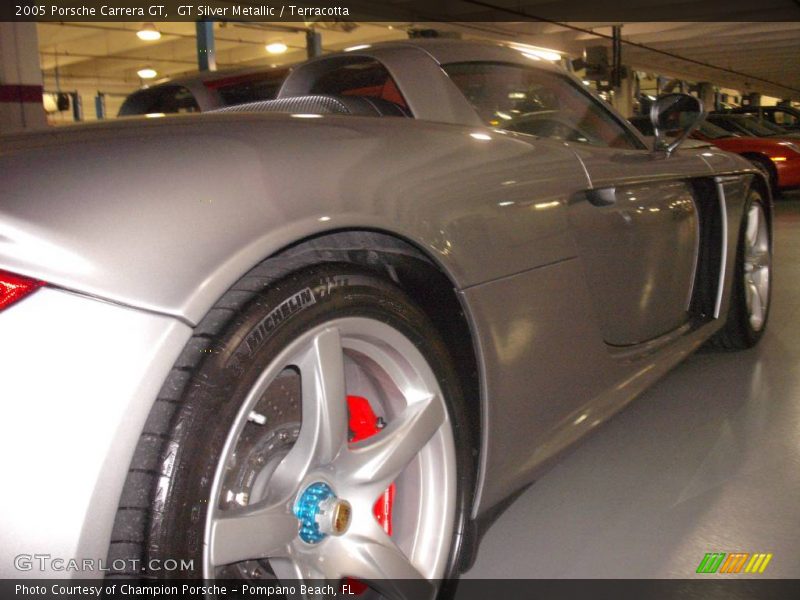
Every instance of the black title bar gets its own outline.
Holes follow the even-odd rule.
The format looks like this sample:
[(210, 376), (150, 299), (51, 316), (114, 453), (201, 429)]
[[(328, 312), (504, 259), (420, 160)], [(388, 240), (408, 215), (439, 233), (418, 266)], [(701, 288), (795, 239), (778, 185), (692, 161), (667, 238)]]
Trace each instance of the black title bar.
[(371, 21), (415, 23), (456, 22), (516, 22), (521, 21), (611, 23), (662, 21), (681, 21), (686, 22), (709, 21), (748, 22), (800, 21), (800, 2), (793, 0), (709, 0), (679, 3), (674, 0), (605, 1), (589, 0), (554, 1), (546, 0), (224, 0), (101, 0), (93, 2), (86, 0), (3, 0), (0, 4), (0, 21), (107, 21), (156, 22), (208, 20), (312, 23), (318, 21)]

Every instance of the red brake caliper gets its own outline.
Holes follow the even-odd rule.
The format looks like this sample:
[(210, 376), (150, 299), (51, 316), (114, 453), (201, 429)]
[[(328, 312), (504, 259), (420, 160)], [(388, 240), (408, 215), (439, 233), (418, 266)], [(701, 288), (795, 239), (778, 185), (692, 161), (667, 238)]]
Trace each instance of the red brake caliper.
[[(357, 396), (348, 395), (347, 400), (349, 415), (350, 442), (355, 443), (373, 436), (381, 430), (383, 426), (372, 409), (367, 399)], [(388, 535), (392, 536), (392, 511), (395, 493), (395, 486), (393, 482), (373, 506), (373, 514)], [(351, 578), (346, 578), (345, 583), (349, 584), (349, 592), (360, 595), (367, 589), (366, 585), (359, 581)]]
[[(349, 428), (351, 435), (350, 442), (355, 443), (373, 436), (383, 428), (371, 407), (368, 400), (362, 397), (349, 395), (347, 399), (349, 414)], [(373, 514), (388, 535), (392, 536), (392, 511), (395, 493), (395, 485), (393, 482), (375, 504), (373, 508)]]

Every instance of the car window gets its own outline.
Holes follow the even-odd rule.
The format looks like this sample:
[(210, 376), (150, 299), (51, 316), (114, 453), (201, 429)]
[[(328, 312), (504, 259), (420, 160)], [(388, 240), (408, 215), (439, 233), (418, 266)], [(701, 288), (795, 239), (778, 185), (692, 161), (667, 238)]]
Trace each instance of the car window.
[(704, 120), (698, 127), (698, 130), (701, 134), (710, 139), (720, 139), (728, 137), (731, 137), (732, 133), (714, 124)]
[(800, 122), (800, 117), (787, 111), (777, 109), (773, 111), (764, 111), (770, 120), (779, 125), (786, 126), (797, 126)]
[(199, 112), (200, 108), (193, 94), (186, 87), (174, 85), (163, 85), (137, 91), (126, 98), (119, 111), (119, 116), (125, 116), (164, 113), (165, 114), (187, 112)]
[(269, 72), (234, 76), (219, 80), (212, 80), (204, 82), (205, 87), (216, 90), (220, 97), (224, 106), (229, 106), (265, 100), (270, 100), (275, 98), (288, 71), (283, 69)]
[(388, 101), (403, 107), (407, 109), (407, 104), (394, 80), (386, 68), (378, 61), (368, 58), (354, 58), (351, 62), (325, 72), (314, 83), (310, 90), (310, 94), (343, 95), (377, 98)]
[(748, 132), (743, 128), (737, 125), (736, 121), (728, 117), (713, 115), (708, 115), (707, 120), (713, 124), (731, 133), (738, 133), (747, 135)]
[(564, 75), (540, 69), (507, 63), (480, 62), (446, 64), (443, 68), (469, 101), (487, 125), (533, 135), (600, 146), (635, 149), (645, 148), (638, 139), (611, 113), (598, 101)]
[(768, 122), (760, 122), (752, 117), (741, 115), (732, 117), (741, 128), (747, 133), (760, 137), (771, 136), (782, 131), (774, 125)]

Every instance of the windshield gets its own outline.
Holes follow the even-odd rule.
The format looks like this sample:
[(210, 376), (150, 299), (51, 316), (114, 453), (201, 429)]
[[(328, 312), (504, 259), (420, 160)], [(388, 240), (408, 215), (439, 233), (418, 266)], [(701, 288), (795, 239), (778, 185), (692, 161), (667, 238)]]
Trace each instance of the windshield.
[(763, 137), (775, 135), (777, 133), (784, 133), (781, 129), (771, 124), (760, 122), (750, 117), (735, 115), (728, 118), (735, 119), (737, 124), (748, 133), (759, 137)]
[(707, 121), (703, 121), (698, 128), (699, 133), (710, 139), (719, 139), (737, 135)]

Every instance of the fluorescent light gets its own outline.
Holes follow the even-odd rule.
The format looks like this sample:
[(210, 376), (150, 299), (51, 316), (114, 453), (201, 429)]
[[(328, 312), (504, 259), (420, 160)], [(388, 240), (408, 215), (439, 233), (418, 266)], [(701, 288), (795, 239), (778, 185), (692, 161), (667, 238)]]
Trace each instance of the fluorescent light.
[(552, 49), (533, 46), (525, 44), (515, 44), (511, 44), (511, 47), (519, 51), (526, 57), (536, 60), (559, 61), (562, 57), (561, 53)]
[(165, 113), (147, 113), (145, 116), (148, 118), (160, 118), (165, 116)]
[(161, 33), (158, 31), (153, 23), (145, 23), (140, 30), (136, 34), (141, 40), (146, 41), (153, 41), (157, 40), (161, 38)]
[(492, 139), (488, 134), (482, 133), (470, 133), (471, 137), (477, 140), (484, 141), (488, 141)]
[(349, 52), (361, 50), (366, 49), (371, 47), (371, 45), (369, 44), (363, 44), (359, 45), (355, 45), (344, 49), (345, 52)]
[(138, 76), (143, 79), (151, 79), (155, 78), (158, 74), (156, 70), (152, 68), (148, 67), (137, 71)]
[(557, 61), (561, 60), (561, 54), (554, 51), (546, 50), (540, 50), (532, 50), (527, 52), (528, 55), (532, 55), (541, 59), (549, 61)]
[(310, 119), (311, 118), (321, 118), (322, 115), (318, 114), (304, 113), (299, 113), (295, 114), (291, 114), (291, 117), (298, 118)]
[(281, 42), (273, 42), (265, 46), (266, 51), (271, 54), (281, 54), (287, 51), (288, 47), (285, 43)]

